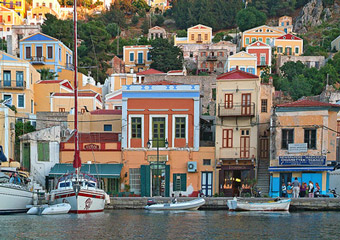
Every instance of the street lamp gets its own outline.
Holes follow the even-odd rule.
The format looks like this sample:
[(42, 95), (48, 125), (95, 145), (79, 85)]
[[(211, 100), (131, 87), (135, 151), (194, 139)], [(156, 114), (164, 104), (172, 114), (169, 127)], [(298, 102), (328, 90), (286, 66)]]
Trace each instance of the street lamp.
[(147, 147), (150, 149), (152, 145), (151, 142), (156, 142), (157, 144), (157, 174), (158, 180), (156, 181), (157, 185), (156, 183), (156, 189), (158, 189), (159, 193), (160, 196), (160, 177), (162, 177), (158, 175), (159, 173), (159, 142), (165, 141), (164, 142), (166, 150), (168, 147), (168, 143), (167, 139), (163, 140), (165, 139), (149, 139), (147, 143)]

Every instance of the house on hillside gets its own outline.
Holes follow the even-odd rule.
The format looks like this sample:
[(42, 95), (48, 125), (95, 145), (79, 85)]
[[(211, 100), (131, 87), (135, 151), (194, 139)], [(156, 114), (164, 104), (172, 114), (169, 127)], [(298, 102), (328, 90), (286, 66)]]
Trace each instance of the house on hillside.
[(331, 43), (331, 50), (336, 49), (334, 50), (339, 51), (340, 49), (340, 34), (338, 37), (334, 39)]
[(257, 72), (260, 77), (265, 70), (268, 69), (269, 73), (271, 73), (272, 52), (272, 50), (271, 46), (262, 42), (258, 41), (247, 46), (246, 49), (247, 53), (251, 54), (257, 57)]
[(124, 46), (123, 49), (123, 60), (125, 64), (125, 72), (128, 73), (135, 73), (147, 70), (150, 66), (152, 62), (150, 51), (151, 47), (151, 45), (138, 45), (134, 46)]
[(274, 42), (274, 50), (275, 54), (280, 55), (286, 55), (290, 56), (291, 55), (295, 56), (299, 56), (303, 54), (303, 39), (300, 38), (292, 34), (286, 34), (275, 39)]
[(257, 69), (257, 56), (255, 56), (246, 52), (242, 51), (234, 55), (229, 57), (226, 63), (224, 72), (229, 72), (238, 69), (242, 71), (257, 75), (258, 74)]
[(274, 39), (275, 39), (281, 36), (285, 35), (285, 32), (277, 29), (273, 27), (263, 25), (258, 27), (257, 27), (247, 30), (242, 33), (242, 45), (240, 45), (244, 48), (253, 43), (257, 41), (259, 41), (271, 46), (274, 44)]

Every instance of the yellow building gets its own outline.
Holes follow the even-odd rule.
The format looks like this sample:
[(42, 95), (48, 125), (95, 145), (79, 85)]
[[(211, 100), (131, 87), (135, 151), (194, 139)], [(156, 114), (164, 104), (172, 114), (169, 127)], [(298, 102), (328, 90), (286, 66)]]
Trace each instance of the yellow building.
[(291, 33), (293, 30), (293, 22), (292, 17), (288, 16), (283, 16), (279, 18), (279, 22), (278, 27), (275, 27), (278, 29), (285, 32), (286, 33)]
[(252, 123), (256, 123), (259, 116), (260, 84), (260, 80), (258, 76), (239, 70), (233, 70), (233, 71), (225, 73), (217, 77), (216, 84), (216, 135), (215, 139), (216, 153), (216, 159), (219, 164), (219, 185), (218, 183), (219, 192), (227, 196), (239, 196), (239, 188), (245, 193), (250, 191), (250, 182), (256, 178), (256, 170), (258, 155), (258, 125)]
[(152, 62), (150, 51), (151, 45), (139, 45), (135, 46), (124, 46), (123, 49), (123, 60), (125, 63), (125, 72), (130, 73), (134, 73), (142, 71), (149, 69), (150, 65)]
[(334, 170), (332, 163), (336, 162), (337, 135), (336, 131), (337, 127), (337, 114), (340, 109), (340, 105), (303, 99), (298, 101), (277, 105), (274, 112), (271, 120), (273, 128), (271, 128), (271, 142), (272, 144), (269, 170), (271, 173), (271, 188), (270, 195), (273, 197), (282, 196), (281, 187), (283, 183), (287, 184), (297, 178), (300, 183), (312, 181), (314, 185), (318, 183), (320, 187), (320, 193), (324, 194), (328, 193), (329, 175), (328, 171)]
[(265, 43), (269, 45), (273, 45), (274, 39), (275, 39), (283, 35), (285, 35), (285, 32), (272, 27), (266, 26), (267, 25), (263, 25), (261, 26), (244, 31), (242, 35), (242, 47), (246, 47), (250, 44), (254, 42), (259, 41)]
[(1, 6), (0, 7), (0, 21), (1, 27), (0, 25), (1, 38), (5, 38), (9, 35), (12, 35), (12, 26), (15, 25), (21, 25), (23, 21), (23, 17), (19, 15), (18, 14), (18, 13), (11, 9)]
[(238, 69), (242, 71), (257, 75), (258, 74), (257, 69), (257, 57), (253, 55), (243, 51), (229, 57), (226, 63), (225, 72), (229, 72), (233, 70)]
[(287, 34), (285, 35), (284, 35), (275, 39), (274, 41), (275, 51), (276, 54), (285, 55), (290, 55), (299, 56), (303, 54), (303, 39), (300, 38), (291, 34)]
[(7, 161), (14, 159), (15, 131), (15, 112), (10, 109), (6, 106), (3, 106), (1, 103), (0, 106), (0, 146), (2, 146), (3, 150), (3, 152), (7, 158)]
[(1, 72), (0, 85), (0, 89), (1, 99), (5, 100), (11, 98), (12, 100), (12, 105), (16, 106), (17, 113), (17, 117), (31, 117), (35, 114), (34, 99), (34, 90), (33, 86), (34, 82), (40, 80), (40, 75), (32, 65), (26, 61), (25, 61), (3, 52), (0, 52), (0, 64)]
[(29, 61), (37, 69), (48, 68), (52, 71), (58, 74), (63, 69), (73, 70), (73, 60), (72, 51), (67, 47), (63, 43), (57, 39), (51, 37), (42, 33), (37, 33), (30, 36), (20, 40), (20, 58)]
[(61, 9), (60, 5), (58, 1), (59, 0), (33, 0), (32, 3), (32, 8), (34, 9), (40, 7), (45, 7), (50, 9), (53, 10), (54, 13), (56, 13), (56, 16), (59, 17)]
[(174, 37), (174, 45), (176, 46), (184, 44), (204, 44), (211, 43), (212, 41), (212, 28), (210, 27), (199, 24), (197, 25), (187, 29), (187, 37)]
[(26, 6), (26, 1), (24, 0), (12, 0), (10, 1), (2, 1), (0, 4), (0, 5), (13, 10), (16, 12), (23, 18), (26, 16), (26, 9), (25, 4)]

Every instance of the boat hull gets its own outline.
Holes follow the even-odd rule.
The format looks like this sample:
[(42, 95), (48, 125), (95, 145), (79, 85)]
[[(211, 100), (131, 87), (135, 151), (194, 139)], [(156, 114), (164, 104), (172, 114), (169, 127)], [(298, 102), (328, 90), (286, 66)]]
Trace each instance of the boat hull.
[(13, 184), (0, 184), (0, 214), (6, 214), (13, 213), (26, 212), (27, 210), (26, 205), (31, 205), (33, 202), (33, 192), (30, 191), (23, 187), (17, 186)]
[(70, 213), (82, 213), (103, 212), (105, 205), (105, 191), (98, 189), (81, 189), (77, 196), (72, 189), (67, 189), (65, 190), (54, 190), (50, 193), (55, 195), (55, 200), (57, 204), (64, 203), (69, 203), (71, 206)]
[(202, 198), (200, 199), (198, 199), (190, 201), (185, 202), (173, 203), (155, 204), (148, 206), (145, 207), (145, 209), (150, 210), (157, 210), (161, 211), (168, 210), (198, 210), (198, 208), (205, 204), (205, 200)]
[(290, 205), (291, 199), (284, 199), (286, 200), (281, 200), (274, 202), (257, 203), (241, 202), (237, 200), (228, 200), (227, 203), (228, 207), (230, 211), (289, 211), (289, 207)]

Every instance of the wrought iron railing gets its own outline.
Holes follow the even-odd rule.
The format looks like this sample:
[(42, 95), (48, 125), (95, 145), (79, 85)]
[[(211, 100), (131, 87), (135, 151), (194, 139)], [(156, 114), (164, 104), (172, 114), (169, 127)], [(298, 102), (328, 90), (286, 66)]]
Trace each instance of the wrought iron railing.
[(17, 89), (25, 89), (26, 87), (26, 82), (23, 80), (0, 80), (0, 88)]

